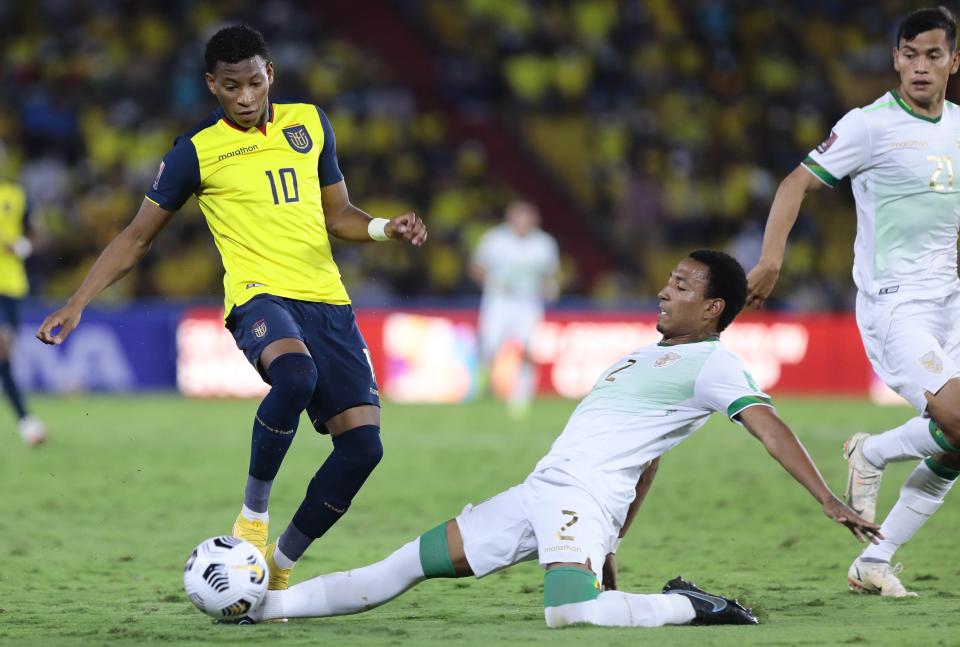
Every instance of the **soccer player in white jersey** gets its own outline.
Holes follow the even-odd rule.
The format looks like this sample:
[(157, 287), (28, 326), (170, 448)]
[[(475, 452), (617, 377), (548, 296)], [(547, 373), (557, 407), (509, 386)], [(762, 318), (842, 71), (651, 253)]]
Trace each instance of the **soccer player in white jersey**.
[(553, 237), (539, 228), (539, 212), (534, 204), (524, 201), (513, 201), (506, 209), (504, 223), (485, 233), (474, 252), (470, 265), (471, 275), (483, 288), (479, 319), (479, 333), (482, 370), (489, 371), (497, 355), (507, 342), (514, 341), (520, 344), (522, 351), (521, 363), (508, 399), (509, 411), (519, 417), (526, 412), (533, 397), (536, 385), (534, 369), (529, 353), (529, 345), (535, 329), (543, 318), (545, 302), (558, 296), (557, 272), (559, 263), (557, 245)]
[(782, 265), (787, 237), (806, 193), (850, 175), (856, 205), (857, 221), (853, 275), (858, 290), (856, 316), (866, 352), (877, 374), (921, 414), (881, 435), (855, 434), (843, 445), (848, 467), (847, 497), (851, 507), (872, 522), (883, 468), (891, 461), (923, 459), (903, 485), (898, 501), (881, 526), (885, 540), (866, 548), (848, 569), (848, 583), (853, 590), (899, 597), (916, 595), (906, 590), (890, 563), (895, 552), (938, 509), (960, 472), (960, 313), (957, 248), (960, 219), (960, 178), (955, 178), (954, 162), (960, 171), (960, 107), (944, 99), (948, 78), (959, 69), (955, 18), (943, 7), (912, 12), (899, 26), (892, 60), (901, 83), (868, 106), (851, 110), (834, 127), (830, 135), (779, 186), (767, 222), (761, 259), (748, 275), (748, 303), (759, 307), (771, 293)]
[(798, 439), (777, 416), (766, 394), (760, 391), (739, 359), (721, 343), (718, 336), (744, 306), (747, 280), (739, 263), (723, 252), (699, 249), (680, 262), (659, 294), (658, 328), (663, 340), (628, 354), (605, 371), (575, 411), (547, 454), (522, 483), (476, 505), (467, 505), (457, 517), (440, 524), (377, 563), (350, 571), (319, 576), (282, 591), (270, 591), (248, 621), (353, 614), (387, 602), (427, 578), (475, 576), (479, 578), (522, 561), (537, 559), (546, 570), (544, 584), (545, 621), (552, 628), (577, 623), (612, 626), (658, 626), (670, 624), (756, 624), (756, 617), (734, 601), (707, 593), (678, 577), (668, 582), (660, 594), (642, 595), (617, 591), (615, 553), (650, 485), (660, 456), (700, 428), (711, 414), (718, 411), (747, 428), (782, 466), (817, 499), (827, 517), (847, 527), (859, 540), (878, 538), (878, 527), (862, 519), (833, 495)]

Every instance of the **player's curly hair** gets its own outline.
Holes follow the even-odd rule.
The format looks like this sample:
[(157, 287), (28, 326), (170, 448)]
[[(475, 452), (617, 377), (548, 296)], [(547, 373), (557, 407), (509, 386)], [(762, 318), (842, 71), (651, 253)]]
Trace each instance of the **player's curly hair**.
[(257, 29), (245, 24), (241, 24), (222, 28), (212, 36), (206, 44), (205, 53), (205, 61), (207, 72), (212, 74), (218, 62), (235, 63), (259, 55), (266, 61), (270, 61), (269, 52), (264, 37)]
[(912, 41), (918, 34), (938, 29), (944, 30), (952, 52), (956, 50), (957, 40), (957, 26), (956, 19), (950, 10), (943, 6), (933, 8), (927, 8), (914, 11), (903, 19), (897, 30), (895, 47), (900, 47), (901, 38), (907, 42)]
[(709, 278), (705, 293), (705, 298), (718, 298), (724, 300), (725, 306), (719, 317), (717, 325), (717, 332), (722, 332), (734, 319), (741, 311), (745, 305), (747, 292), (747, 282), (745, 273), (738, 261), (728, 254), (722, 251), (706, 249), (699, 249), (690, 253), (689, 257), (707, 266), (709, 270)]

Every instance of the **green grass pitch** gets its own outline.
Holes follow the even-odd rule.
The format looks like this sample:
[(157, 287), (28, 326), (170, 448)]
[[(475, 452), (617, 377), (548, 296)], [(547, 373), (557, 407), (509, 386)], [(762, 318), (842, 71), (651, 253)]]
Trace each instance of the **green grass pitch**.
[[(907, 565), (902, 578), (922, 595), (916, 600), (891, 600), (847, 593), (844, 573), (859, 547), (844, 528), (827, 521), (812, 498), (788, 477), (745, 430), (718, 417), (665, 457), (649, 499), (619, 553), (621, 589), (652, 593), (680, 573), (709, 590), (735, 596), (759, 611), (763, 624), (756, 627), (670, 627), (657, 629), (545, 628), (542, 611), (542, 571), (531, 562), (483, 579), (429, 581), (384, 607), (362, 615), (249, 627), (217, 626), (190, 605), (181, 588), (182, 566), (191, 548), (205, 537), (228, 532), (240, 505), (246, 470), (253, 401), (190, 401), (171, 396), (35, 399), (35, 409), (51, 426), (51, 441), (39, 449), (25, 448), (9, 430), (0, 455), (0, 483), (4, 512), (0, 517), (0, 645), (269, 644), (295, 645), (438, 644), (619, 644), (724, 645), (955, 644), (960, 606), (956, 541), (960, 509), (951, 501), (897, 557)], [(457, 406), (384, 406), (385, 458), (344, 519), (310, 549), (293, 573), (294, 582), (328, 571), (357, 567), (377, 559), (463, 508), (522, 480), (562, 428), (574, 402), (541, 400), (527, 421), (511, 422), (498, 403), (488, 401)], [(850, 432), (884, 430), (910, 417), (911, 411), (850, 401), (783, 400), (778, 409), (803, 439), (834, 491), (841, 492), (845, 473), (839, 445)], [(273, 489), (271, 539), (283, 529), (330, 444), (304, 423)], [(903, 463), (888, 470), (879, 508), (885, 515), (911, 466)]]

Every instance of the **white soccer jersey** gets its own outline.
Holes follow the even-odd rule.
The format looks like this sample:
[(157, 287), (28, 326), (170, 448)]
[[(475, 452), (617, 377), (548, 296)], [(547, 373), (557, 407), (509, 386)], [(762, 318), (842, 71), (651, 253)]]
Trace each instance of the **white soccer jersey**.
[(554, 238), (541, 230), (535, 230), (524, 236), (517, 235), (506, 225), (498, 225), (484, 234), (473, 255), (473, 261), (485, 271), (485, 280), (483, 288), (484, 298), (500, 296), (542, 301), (544, 296), (544, 282), (556, 273), (558, 265), (558, 249)]
[(853, 274), (858, 290), (872, 296), (892, 294), (904, 297), (939, 297), (958, 289), (957, 240), (960, 223), (960, 178), (955, 178), (954, 163), (960, 171), (960, 107), (947, 101), (939, 118), (920, 116), (894, 91), (890, 91), (869, 106), (852, 110), (836, 124), (829, 138), (808, 155), (802, 164), (831, 188), (843, 177), (850, 175), (857, 211), (857, 225)]
[(574, 477), (605, 507), (619, 527), (623, 522), (644, 465), (663, 454), (702, 426), (711, 413), (722, 412), (732, 418), (748, 407), (758, 405), (771, 406), (769, 397), (759, 389), (738, 358), (716, 339), (696, 343), (672, 345), (654, 344), (634, 351), (609, 368), (598, 380), (592, 390), (578, 406), (546, 456), (535, 466), (534, 473), (554, 467)]

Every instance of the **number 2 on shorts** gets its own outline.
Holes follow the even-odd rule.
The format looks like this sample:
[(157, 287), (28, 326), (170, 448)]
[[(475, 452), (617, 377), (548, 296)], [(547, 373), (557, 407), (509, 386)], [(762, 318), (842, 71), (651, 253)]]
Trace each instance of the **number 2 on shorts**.
[(557, 534), (559, 541), (575, 541), (575, 536), (563, 534), (578, 522), (578, 512), (566, 510), (561, 510), (562, 515), (567, 515), (571, 517), (570, 521), (561, 526), (561, 527)]

